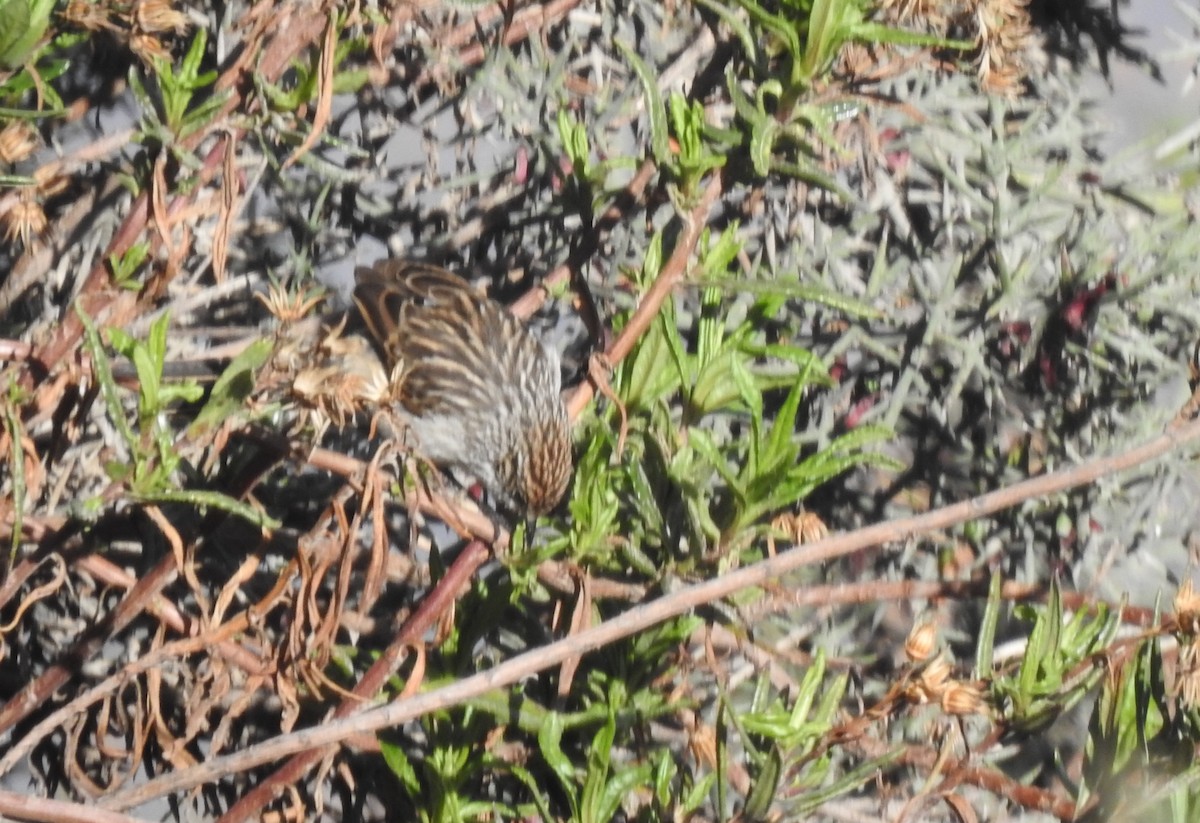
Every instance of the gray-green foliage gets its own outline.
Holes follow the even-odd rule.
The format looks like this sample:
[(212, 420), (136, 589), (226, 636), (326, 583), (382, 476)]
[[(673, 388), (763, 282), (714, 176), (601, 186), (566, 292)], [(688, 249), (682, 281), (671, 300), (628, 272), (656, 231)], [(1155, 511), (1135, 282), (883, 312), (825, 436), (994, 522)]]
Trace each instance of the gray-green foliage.
[[(844, 44), (965, 49), (968, 45), (876, 23), (866, 2), (599, 4), (510, 49), (490, 42), (482, 68), (458, 72), (456, 50), (432, 38), (407, 44), (446, 85), (420, 85), (398, 70), (376, 97), (340, 98), (327, 132), (300, 164), (280, 162), (305, 137), (321, 67), (310, 50), (279, 83), (246, 83), (258, 113), (238, 151), (287, 149), (254, 161), (266, 173), (254, 195), (295, 273), (355, 256), (368, 238), (478, 273), (523, 270), (535, 280), (590, 241), (584, 274), (615, 333), (628, 322), (663, 270), (699, 193), (720, 173), (724, 190), (684, 277), (610, 380), (619, 405), (600, 401), (578, 426), (575, 484), (566, 516), (547, 519), (531, 545), (483, 571), (426, 649), (420, 685), (441, 685), (662, 592), (758, 559), (772, 549), (771, 517), (810, 506), (836, 532), (907, 510), (905, 491), (926, 490), (922, 507), (960, 500), (1025, 475), (1120, 446), (1161, 428), (1161, 411), (1147, 408), (1165, 382), (1180, 377), (1198, 329), (1195, 231), (1173, 188), (1136, 167), (1098, 161), (1074, 76), (1049, 76), (1013, 102), (982, 96), (972, 78), (921, 67), (900, 72), (870, 92), (809, 99), (814, 84), (829, 81)], [(816, 815), (821, 804), (895, 780), (893, 747), (929, 740), (927, 717), (900, 709), (870, 730), (885, 754), (866, 758), (840, 744), (844, 721), (887, 694), (905, 605), (795, 609), (787, 594), (818, 582), (926, 581), (993, 568), (1020, 581), (1046, 581), (1050, 568), (1098, 568), (1091, 513), (1133, 491), (1099, 486), (964, 529), (797, 575), (661, 625), (560, 668), (391, 732), (380, 745), (405, 814), (417, 819), (666, 819)], [(1097, 686), (1099, 657), (1113, 641), (1113, 612), (1066, 611), (1058, 591), (1009, 626), (1028, 640), (1021, 662), (991, 670), (1000, 612), (998, 576), (975, 657), (1001, 721), (1017, 740), (1100, 687), (1085, 785), (1095, 796), (1166, 734), (1157, 648), (1146, 642), (1122, 680)], [(167, 407), (197, 392), (164, 384), (165, 319), (145, 336), (112, 335), (139, 375), (136, 397), (116, 387), (100, 331), (86, 320), (85, 345), (123, 464), (109, 463), (110, 479), (136, 503), (184, 503), (262, 518), (254, 509), (193, 484)], [(214, 39), (197, 32), (175, 62), (130, 70), (144, 131), (164, 145), (207, 127), (226, 99), (212, 91)], [(19, 99), (66, 69), (39, 45), (48, 5), (7, 0), (0, 16), (17, 26), (0, 37), (0, 103)], [(261, 344), (234, 361), (188, 429), (194, 436), (237, 415), (268, 352)], [(367, 37), (354, 30), (336, 46), (334, 87), (356, 91), (367, 76)], [(116, 284), (140, 289), (155, 260), (149, 234), (108, 261)], [(265, 232), (234, 243), (233, 273), (260, 275)], [(708, 33), (733, 55), (700, 85), (696, 46)], [(622, 200), (622, 188), (648, 158), (657, 172), (643, 193)], [(571, 573), (570, 595), (542, 579), (550, 560)], [(953, 614), (962, 646), (978, 626), (966, 608)], [(284, 634), (274, 613), (253, 627), (269, 642)], [(334, 599), (323, 582), (305, 583), (320, 609)], [(380, 134), (419, 151), (396, 162)], [(938, 565), (958, 539), (971, 563)], [(184, 173), (168, 192), (184, 205), (191, 183)], [(206, 263), (194, 252), (181, 267), (203, 279)], [(6, 406), (5, 431), (15, 440), (22, 418)], [(397, 601), (425, 595), (392, 580)], [(25, 478), (13, 469), (13, 496), (23, 497)], [(1171, 799), (1179, 809), (1195, 793), (1187, 786)], [(603, 582), (623, 594), (591, 595)], [(348, 648), (379, 639), (356, 633)]]

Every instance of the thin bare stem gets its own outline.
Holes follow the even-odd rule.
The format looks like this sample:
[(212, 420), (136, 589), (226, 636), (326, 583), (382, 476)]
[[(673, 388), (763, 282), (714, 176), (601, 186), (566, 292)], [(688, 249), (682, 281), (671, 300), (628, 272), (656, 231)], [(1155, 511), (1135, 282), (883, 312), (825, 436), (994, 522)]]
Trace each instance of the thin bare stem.
[(446, 686), (314, 728), (283, 735), (242, 751), (155, 779), (136, 788), (119, 792), (100, 801), (104, 807), (122, 811), (160, 796), (193, 788), (292, 754), (337, 743), (360, 734), (375, 732), (460, 703), (557, 665), (571, 657), (592, 651), (746, 588), (757, 587), (800, 568), (920, 534), (946, 528), (1005, 510), (1032, 498), (1043, 497), (1094, 482), (1101, 477), (1122, 471), (1162, 456), (1200, 438), (1200, 421), (1195, 421), (1123, 453), (1031, 479), (913, 517), (900, 518), (821, 540), (664, 596), (585, 631), (515, 657), (492, 668)]

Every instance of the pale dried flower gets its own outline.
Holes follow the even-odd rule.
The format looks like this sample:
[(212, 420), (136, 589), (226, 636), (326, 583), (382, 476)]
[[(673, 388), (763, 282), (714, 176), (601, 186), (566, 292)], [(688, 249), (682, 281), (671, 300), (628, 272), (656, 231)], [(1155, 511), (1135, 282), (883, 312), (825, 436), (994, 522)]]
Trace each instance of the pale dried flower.
[(13, 164), (22, 161), (31, 155), (38, 145), (38, 136), (36, 130), (26, 122), (11, 122), (0, 131), (0, 163)]
[(1026, 72), (1026, 55), (1030, 47), (1032, 31), (1026, 0), (980, 0), (975, 8), (976, 44), (979, 53), (977, 70), (982, 88), (989, 93), (1016, 95)]
[(138, 31), (134, 31), (129, 38), (129, 46), (136, 56), (145, 64), (152, 67), (156, 61), (170, 61), (170, 53), (159, 39), (154, 34)]
[(358, 413), (378, 404), (388, 396), (389, 381), (378, 358), (367, 341), (356, 335), (342, 336), (343, 322), (328, 331), (316, 347), (308, 364), (298, 370), (292, 384), (292, 392), (309, 409), (316, 428), (320, 431), (329, 423), (342, 428)]
[(1176, 621), (1180, 631), (1191, 636), (1200, 635), (1200, 596), (1196, 595), (1193, 584), (1190, 577), (1180, 586), (1174, 598), (1174, 609), (1176, 616)]
[(415, 436), (416, 451), (436, 464), (479, 481), (508, 510), (528, 517), (548, 513), (565, 494), (572, 471), (570, 434), (566, 411), (560, 395), (559, 359), (512, 314), (455, 275), (433, 266), (390, 260), (356, 271), (355, 303), (386, 368), (392, 371), (397, 414)]
[(32, 189), (23, 189), (9, 208), (0, 215), (0, 220), (3, 224), (5, 237), (8, 242), (12, 242), (19, 238), (26, 248), (46, 230), (48, 223), (46, 214), (36, 199)]
[(796, 545), (815, 542), (828, 537), (828, 529), (819, 516), (811, 512), (801, 511), (794, 514), (784, 512), (772, 519), (772, 527), (785, 533)]
[(309, 316), (324, 299), (325, 295), (319, 292), (297, 293), (292, 293), (273, 283), (265, 294), (256, 292), (254, 297), (260, 301), (274, 317), (283, 323), (293, 323)]
[(948, 714), (958, 715), (983, 714), (986, 706), (982, 690), (976, 685), (951, 680), (942, 691), (940, 701), (941, 708)]
[(85, 29), (92, 31), (111, 30), (116, 28), (109, 19), (108, 14), (109, 8), (107, 4), (88, 0), (70, 0), (63, 12), (63, 17), (70, 22)]
[(697, 763), (711, 768), (717, 765), (719, 748), (716, 731), (712, 726), (702, 722), (697, 724), (688, 731), (687, 740), (688, 749), (692, 754)]
[(905, 642), (905, 653), (910, 662), (921, 663), (929, 660), (936, 646), (937, 640), (937, 627), (933, 620), (925, 619), (916, 623), (913, 627)]
[(950, 681), (951, 665), (944, 655), (939, 655), (920, 671), (914, 679), (906, 686), (905, 693), (908, 698), (914, 702), (923, 704), (935, 701), (940, 699), (947, 685)]
[(137, 26), (141, 31), (149, 33), (171, 32), (180, 33), (186, 30), (188, 26), (188, 21), (186, 16), (174, 8), (168, 0), (138, 0), (134, 10), (134, 20)]
[(1193, 637), (1191, 641), (1180, 646), (1176, 671), (1175, 692), (1182, 704), (1187, 707), (1194, 708), (1200, 705), (1200, 637)]

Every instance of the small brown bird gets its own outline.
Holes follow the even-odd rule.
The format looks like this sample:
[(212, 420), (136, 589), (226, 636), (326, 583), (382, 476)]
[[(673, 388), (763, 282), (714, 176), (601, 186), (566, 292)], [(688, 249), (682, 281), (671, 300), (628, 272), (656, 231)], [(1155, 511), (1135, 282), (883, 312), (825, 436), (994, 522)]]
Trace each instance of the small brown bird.
[(415, 449), (436, 464), (477, 479), (505, 509), (532, 518), (550, 511), (565, 494), (572, 472), (571, 443), (566, 411), (560, 396), (559, 358), (506, 309), (455, 275), (434, 266), (387, 259), (356, 271), (355, 303), (369, 333), (393, 379), (393, 390), (401, 416), (416, 437)]

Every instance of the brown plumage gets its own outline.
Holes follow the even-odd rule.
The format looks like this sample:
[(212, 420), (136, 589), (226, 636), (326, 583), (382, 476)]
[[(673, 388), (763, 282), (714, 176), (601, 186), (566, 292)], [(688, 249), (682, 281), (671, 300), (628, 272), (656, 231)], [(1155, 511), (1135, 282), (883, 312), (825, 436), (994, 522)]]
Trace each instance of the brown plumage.
[(437, 464), (479, 480), (504, 508), (528, 517), (549, 512), (565, 494), (572, 472), (569, 427), (561, 396), (558, 357), (507, 310), (448, 271), (428, 265), (388, 259), (356, 271), (354, 299), (367, 330), (389, 370), (396, 376), (393, 391), (402, 417), (414, 433), (416, 451)]

